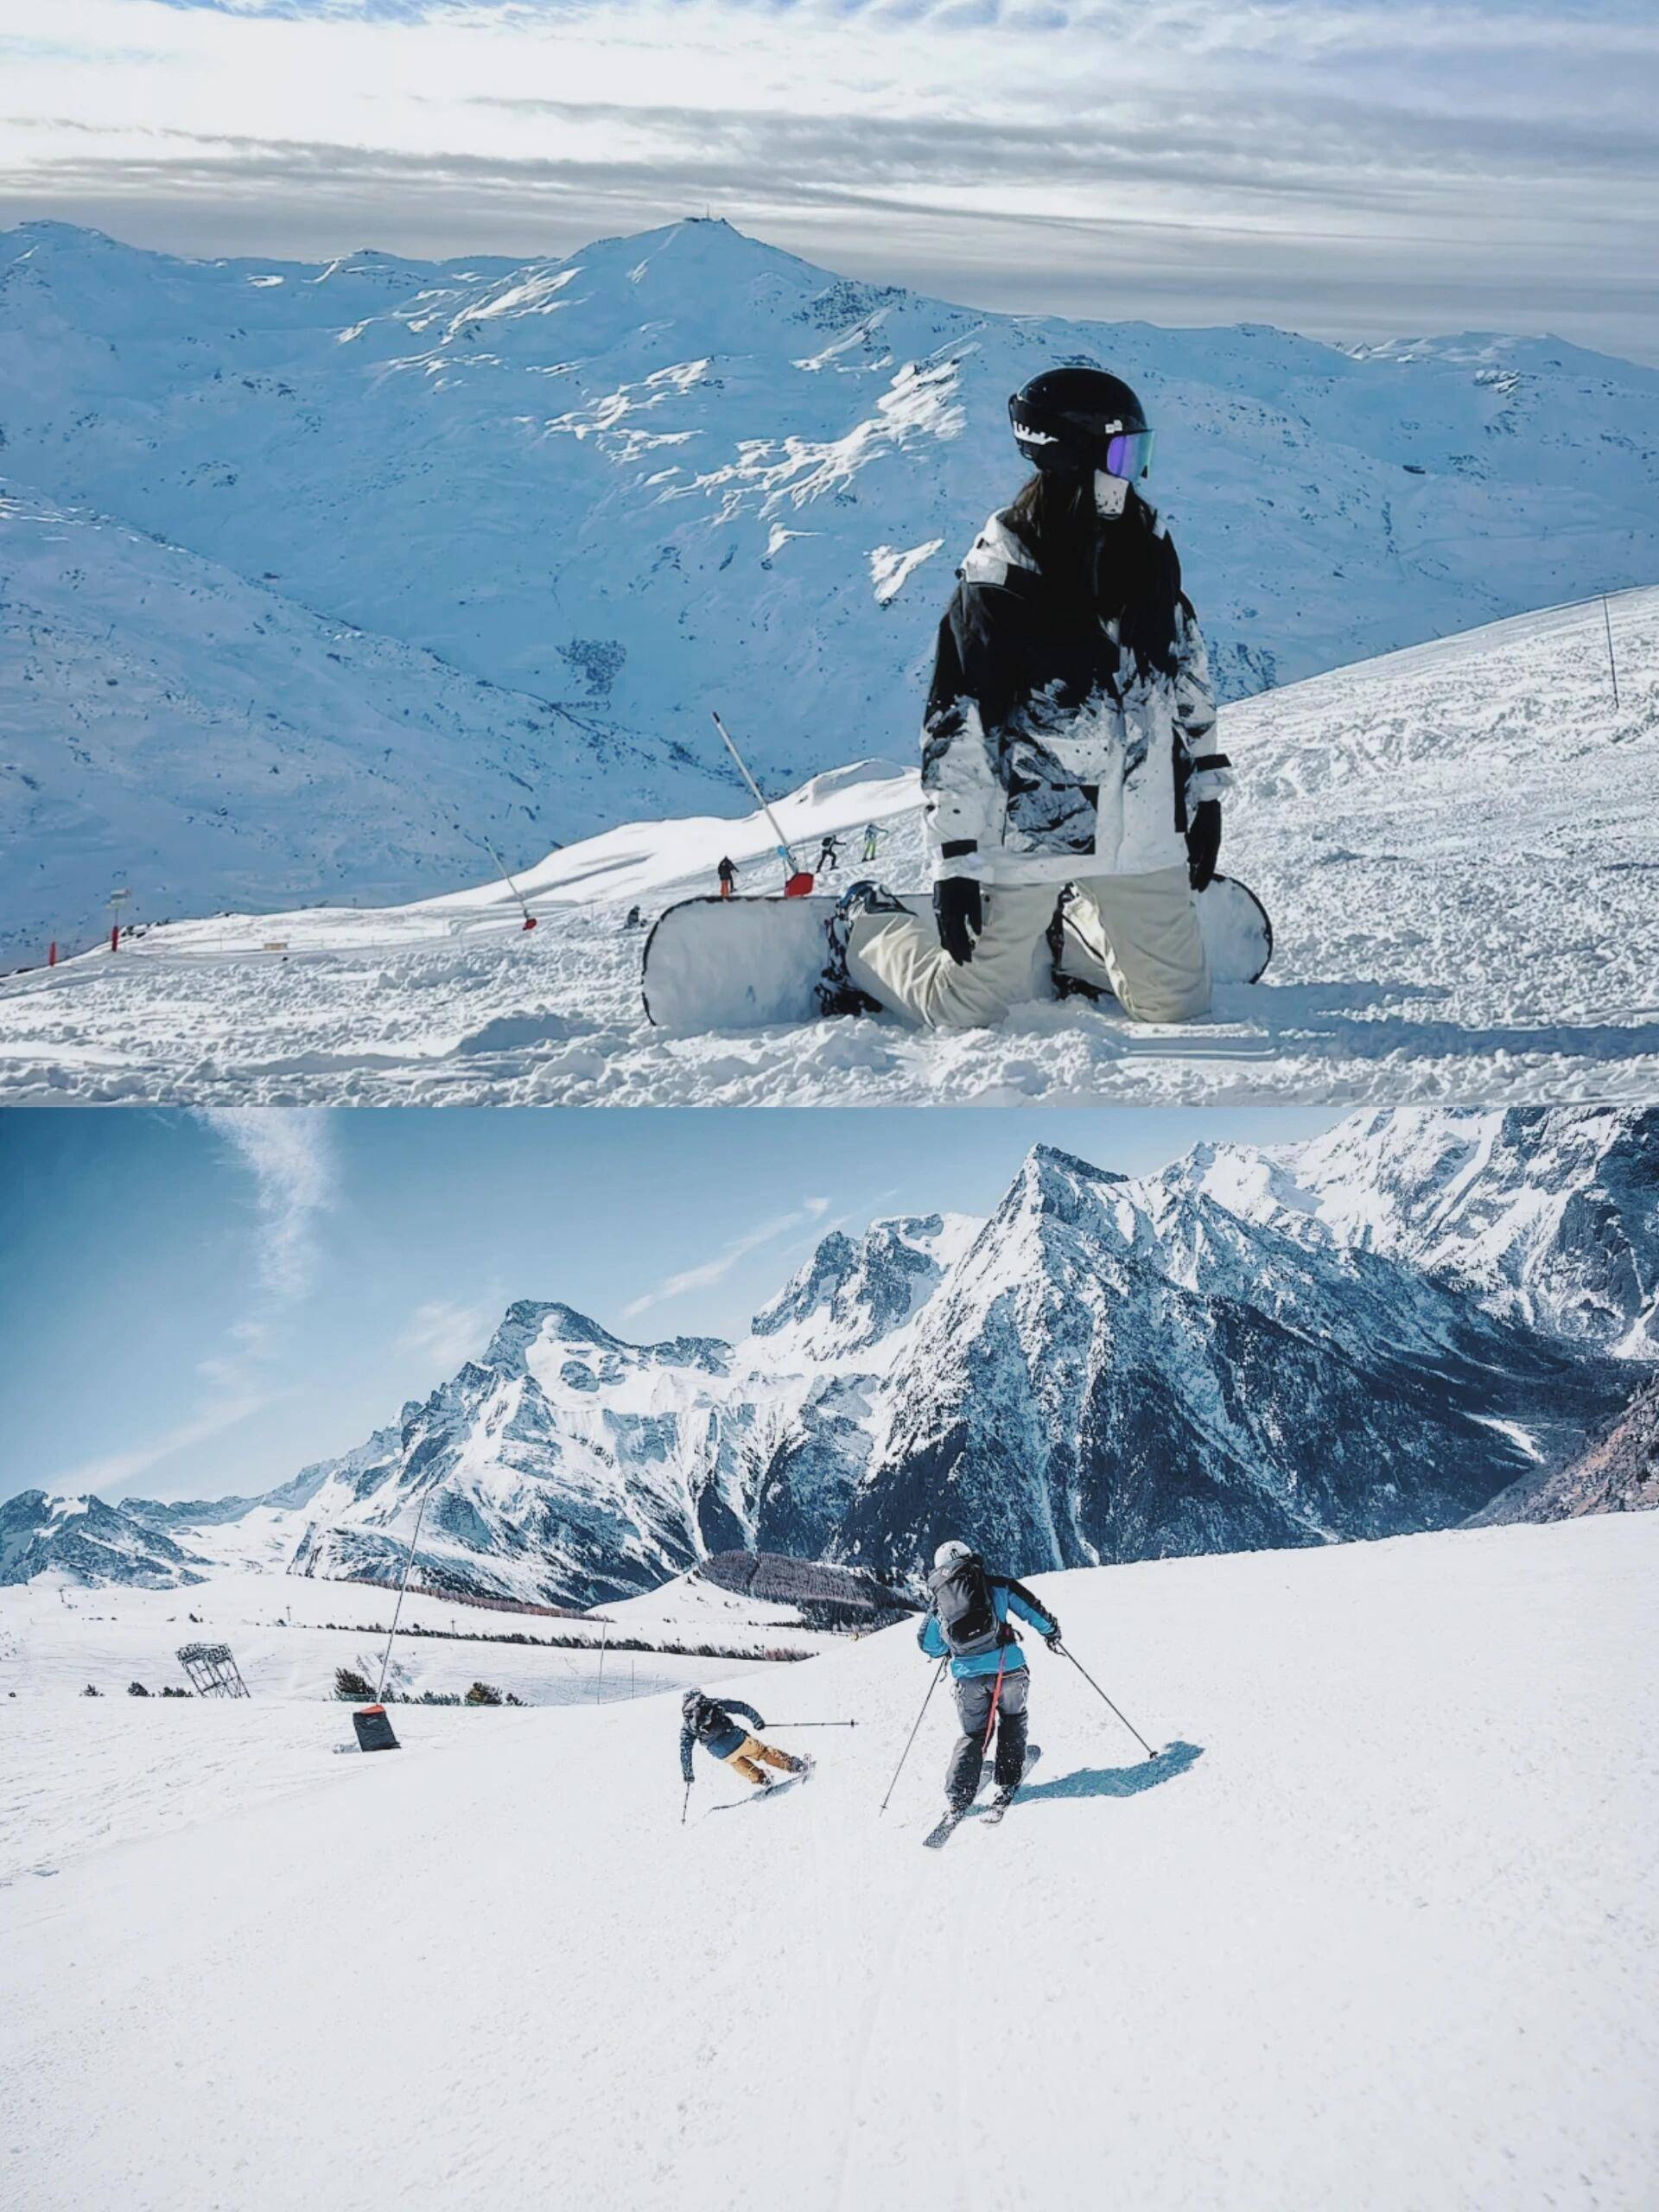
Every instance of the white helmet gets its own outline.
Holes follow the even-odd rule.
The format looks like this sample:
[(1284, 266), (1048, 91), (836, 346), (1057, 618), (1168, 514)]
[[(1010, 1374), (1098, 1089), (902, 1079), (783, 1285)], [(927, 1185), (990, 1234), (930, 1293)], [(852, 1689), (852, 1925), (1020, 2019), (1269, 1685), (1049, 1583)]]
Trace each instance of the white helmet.
[(933, 1560), (934, 1569), (942, 1569), (973, 1557), (972, 1548), (962, 1541), (952, 1539), (942, 1543), (936, 1551)]

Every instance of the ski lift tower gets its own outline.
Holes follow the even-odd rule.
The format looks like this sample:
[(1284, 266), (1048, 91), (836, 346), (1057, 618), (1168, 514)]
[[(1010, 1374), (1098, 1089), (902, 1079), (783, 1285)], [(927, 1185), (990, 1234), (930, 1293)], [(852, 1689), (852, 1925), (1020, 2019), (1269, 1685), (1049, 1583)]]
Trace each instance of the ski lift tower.
[(176, 1655), (197, 1694), (204, 1697), (248, 1698), (250, 1694), (227, 1644), (194, 1643), (180, 1648)]

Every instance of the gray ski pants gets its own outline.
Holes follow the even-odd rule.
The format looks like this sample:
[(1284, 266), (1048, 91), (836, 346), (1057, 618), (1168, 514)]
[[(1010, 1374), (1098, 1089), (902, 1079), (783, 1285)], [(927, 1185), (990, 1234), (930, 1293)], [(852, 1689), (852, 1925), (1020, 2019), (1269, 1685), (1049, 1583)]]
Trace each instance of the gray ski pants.
[[(850, 931), (846, 964), (852, 982), (887, 1008), (925, 1027), (959, 1030), (995, 1025), (1014, 1004), (1039, 994), (1048, 957), (1045, 938), (1063, 887), (1052, 882), (1028, 886), (987, 885), (982, 894), (985, 923), (970, 962), (959, 967), (941, 946), (931, 918), (880, 912), (862, 915)], [(1211, 993), (1206, 957), (1185, 868), (1179, 866), (1151, 873), (1082, 880), (1068, 911), (1061, 964), (1067, 974), (1111, 993), (1131, 1019), (1160, 1023), (1190, 1021), (1208, 1011)]]
[(1028, 1668), (1023, 1665), (1001, 1675), (1000, 1695), (995, 1674), (956, 1681), (953, 1686), (962, 1734), (953, 1751), (946, 1777), (947, 1802), (960, 1809), (971, 1803), (981, 1782), (984, 1744), (995, 1697), (997, 1714), (994, 1775), (998, 1788), (1017, 1786), (1024, 1769), (1027, 1736)]

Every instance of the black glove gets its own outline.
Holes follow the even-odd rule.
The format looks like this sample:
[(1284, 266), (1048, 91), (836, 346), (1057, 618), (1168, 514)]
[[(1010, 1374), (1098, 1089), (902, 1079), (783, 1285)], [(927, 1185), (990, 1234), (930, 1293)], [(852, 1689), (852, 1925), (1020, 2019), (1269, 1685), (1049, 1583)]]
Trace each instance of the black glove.
[(933, 893), (936, 923), (941, 944), (957, 965), (967, 965), (973, 957), (975, 941), (984, 925), (981, 891), (977, 880), (971, 877), (948, 877), (936, 882)]
[(1057, 1620), (1044, 1636), (1044, 1641), (1051, 1651), (1058, 1651), (1060, 1646), (1061, 1636), (1061, 1628)]
[(1196, 893), (1204, 890), (1215, 878), (1222, 837), (1222, 808), (1218, 800), (1205, 800), (1195, 806), (1185, 836), (1190, 886)]

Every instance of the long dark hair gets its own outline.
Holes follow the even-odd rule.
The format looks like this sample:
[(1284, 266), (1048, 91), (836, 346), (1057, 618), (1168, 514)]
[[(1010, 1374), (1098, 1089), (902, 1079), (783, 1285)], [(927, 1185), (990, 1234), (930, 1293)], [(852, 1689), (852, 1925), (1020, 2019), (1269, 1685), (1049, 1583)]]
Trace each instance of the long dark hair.
[(1076, 593), (1080, 614), (1118, 619), (1120, 644), (1141, 676), (1175, 672), (1178, 615), (1183, 603), (1180, 563), (1172, 540), (1156, 528), (1156, 512), (1131, 486), (1122, 517), (1103, 522), (1095, 511), (1092, 477), (1058, 471), (1034, 472), (1011, 504), (1007, 515), (1017, 533), (1038, 559), (1046, 581), (1062, 597)]

